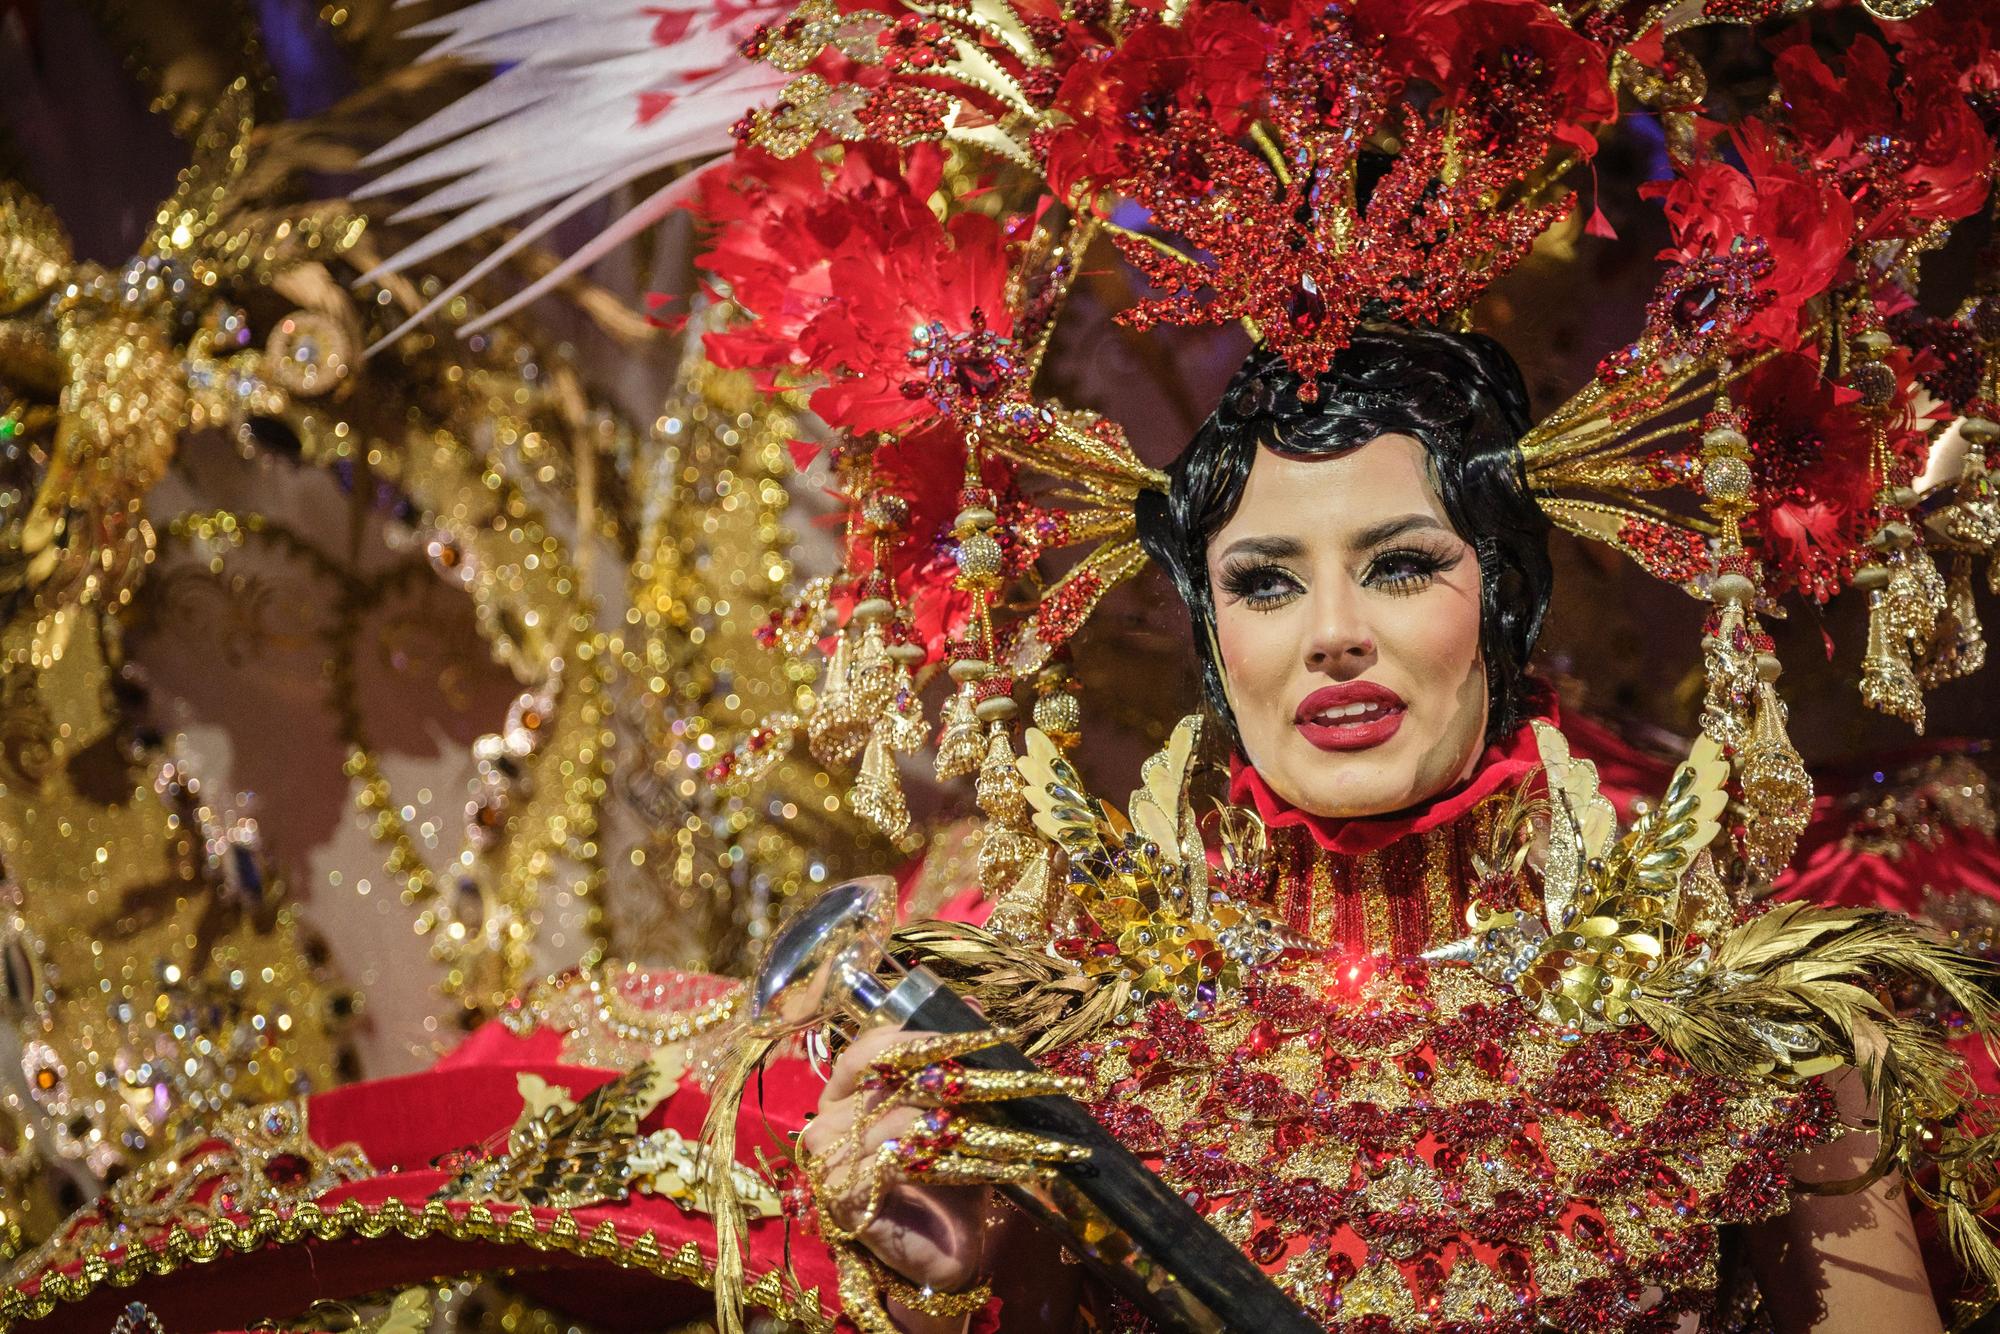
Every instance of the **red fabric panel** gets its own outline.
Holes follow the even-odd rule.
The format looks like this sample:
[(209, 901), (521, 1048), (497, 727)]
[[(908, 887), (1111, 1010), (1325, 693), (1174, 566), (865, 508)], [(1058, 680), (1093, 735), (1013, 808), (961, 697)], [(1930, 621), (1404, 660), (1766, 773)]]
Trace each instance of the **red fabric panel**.
[(469, 1065), (488, 1064), (510, 1066), (560, 1061), (563, 1038), (561, 1034), (545, 1028), (538, 1028), (526, 1037), (518, 1036), (502, 1023), (490, 1022), (481, 1026), (433, 1066), (434, 1070), (452, 1069)]

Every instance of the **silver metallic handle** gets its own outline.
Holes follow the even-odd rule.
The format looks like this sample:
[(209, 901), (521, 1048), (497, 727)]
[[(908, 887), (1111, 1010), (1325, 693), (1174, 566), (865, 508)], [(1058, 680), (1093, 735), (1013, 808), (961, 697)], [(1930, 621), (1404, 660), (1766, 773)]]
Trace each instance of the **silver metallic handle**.
[[(893, 989), (884, 991), (879, 981), (870, 975), (868, 982), (881, 994), (881, 999), (868, 1005), (877, 1021), (887, 1024), (905, 1025), (943, 986), (941, 980), (927, 969), (919, 968), (907, 973)], [(856, 1001), (862, 1002), (861, 993), (857, 988)]]

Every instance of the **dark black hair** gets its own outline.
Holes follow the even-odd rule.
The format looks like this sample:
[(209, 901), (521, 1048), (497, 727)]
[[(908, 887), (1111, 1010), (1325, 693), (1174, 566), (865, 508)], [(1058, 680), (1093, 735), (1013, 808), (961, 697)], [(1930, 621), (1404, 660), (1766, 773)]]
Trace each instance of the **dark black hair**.
[(1553, 573), (1547, 549), (1548, 522), (1528, 490), (1516, 444), (1528, 426), (1528, 403), (1521, 373), (1508, 352), (1488, 336), (1385, 323), (1358, 325), (1349, 344), (1317, 382), (1317, 399), (1301, 400), (1302, 379), (1279, 355), (1261, 347), (1235, 373), (1219, 404), (1169, 470), (1170, 492), (1143, 491), (1138, 498), (1138, 534), (1147, 552), (1168, 572), (1190, 610), (1206, 698), (1235, 733), (1214, 642), (1215, 609), (1207, 569), (1207, 544), (1238, 509), (1259, 446), (1298, 459), (1344, 454), (1384, 434), (1404, 434), (1422, 442), (1450, 523), (1476, 552), (1481, 574), (1481, 642), (1490, 695), (1487, 741), (1501, 740), (1519, 725), (1537, 689), (1525, 671), (1549, 603)]

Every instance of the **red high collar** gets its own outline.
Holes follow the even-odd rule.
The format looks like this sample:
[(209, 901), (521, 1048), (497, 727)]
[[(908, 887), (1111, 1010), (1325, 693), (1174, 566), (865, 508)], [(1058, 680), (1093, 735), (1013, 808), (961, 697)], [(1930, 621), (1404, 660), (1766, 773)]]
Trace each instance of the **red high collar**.
[[(1348, 818), (1318, 816), (1300, 810), (1278, 795), (1241, 755), (1231, 756), (1230, 798), (1233, 803), (1250, 805), (1268, 828), (1304, 828), (1322, 849), (1349, 857), (1373, 853), (1403, 837), (1435, 830), (1460, 818), (1487, 797), (1519, 780), (1541, 762), (1530, 723), (1525, 721), (1510, 736), (1485, 749), (1472, 776), (1462, 784), (1421, 804), (1390, 815)], [(1558, 713), (1553, 691), (1545, 691), (1535, 701), (1533, 720), (1557, 725)]]

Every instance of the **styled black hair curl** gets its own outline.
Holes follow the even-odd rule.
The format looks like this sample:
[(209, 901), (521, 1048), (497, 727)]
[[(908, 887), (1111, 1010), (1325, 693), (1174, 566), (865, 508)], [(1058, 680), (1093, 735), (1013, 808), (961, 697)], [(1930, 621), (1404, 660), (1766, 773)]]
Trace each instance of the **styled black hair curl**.
[(1302, 379), (1276, 354), (1260, 347), (1237, 370), (1219, 404), (1169, 470), (1170, 490), (1138, 496), (1138, 535), (1147, 552), (1167, 571), (1191, 612), (1206, 698), (1235, 733), (1214, 640), (1215, 607), (1207, 569), (1207, 545), (1239, 506), (1259, 446), (1297, 459), (1341, 455), (1387, 433), (1408, 435), (1424, 445), (1444, 508), (1455, 530), (1474, 547), (1481, 573), (1481, 641), (1489, 688), (1488, 743), (1509, 735), (1523, 720), (1534, 692), (1526, 669), (1549, 604), (1553, 572), (1547, 549), (1548, 522), (1528, 490), (1517, 445), (1529, 422), (1525, 386), (1513, 358), (1491, 337), (1388, 323), (1358, 325), (1349, 344), (1318, 379), (1316, 399), (1301, 399)]

